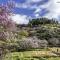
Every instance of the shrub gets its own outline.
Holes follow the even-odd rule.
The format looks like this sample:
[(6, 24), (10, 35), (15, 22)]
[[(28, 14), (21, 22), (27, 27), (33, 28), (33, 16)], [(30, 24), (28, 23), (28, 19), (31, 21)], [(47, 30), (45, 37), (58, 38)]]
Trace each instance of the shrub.
[(17, 33), (17, 38), (19, 38), (19, 39), (24, 37), (28, 37), (29, 35), (29, 33), (27, 31), (23, 30)]
[(49, 29), (42, 27), (41, 28), (41, 29), (36, 32), (36, 36), (41, 39), (46, 39), (47, 40), (52, 37), (54, 37), (51, 35), (53, 35)]
[(47, 41), (53, 46), (58, 46), (60, 43), (59, 39), (57, 38), (51, 38)]
[(28, 50), (32, 48), (43, 48), (47, 46), (48, 44), (49, 43), (45, 40), (39, 40), (31, 38), (27, 38), (18, 42), (19, 47), (18, 50)]

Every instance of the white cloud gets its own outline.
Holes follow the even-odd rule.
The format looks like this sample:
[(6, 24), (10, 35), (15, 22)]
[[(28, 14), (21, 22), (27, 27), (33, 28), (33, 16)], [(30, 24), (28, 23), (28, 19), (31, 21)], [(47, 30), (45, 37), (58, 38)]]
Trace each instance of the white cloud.
[(41, 1), (43, 0), (25, 0), (30, 3), (32, 2), (36, 2), (36, 3)]
[[(50, 12), (44, 16), (50, 18), (56, 18), (57, 20), (59, 15), (60, 17), (60, 3), (57, 2), (60, 2), (60, 0), (51, 0), (48, 2), (49, 4), (50, 5), (46, 4), (48, 5), (47, 10)], [(44, 7), (45, 7), (45, 6), (44, 5)]]
[(40, 8), (36, 8), (34, 12), (34, 15), (36, 18), (39, 17), (39, 13), (40, 13), (42, 9)]
[(31, 0), (34, 2), (40, 2), (42, 0)]
[(35, 7), (35, 11), (34, 12), (36, 17), (38, 17), (40, 15), (36, 13), (41, 13), (42, 9), (44, 9), (44, 8), (48, 11), (50, 11), (43, 16), (49, 18), (54, 18), (59, 19), (60, 13), (60, 0), (50, 0), (46, 3)]
[(12, 20), (19, 24), (26, 24), (30, 21), (29, 20), (26, 15), (14, 14), (14, 16), (11, 16)]
[(15, 7), (20, 8), (26, 8), (31, 7), (31, 5), (27, 3), (15, 3)]
[[(26, 8), (33, 9), (37, 8), (37, 5), (36, 4), (41, 1), (43, 0), (27, 0), (23, 3), (15, 3), (15, 6), (19, 8)], [(33, 3), (37, 3), (33, 5), (32, 6)]]
[[(44, 10), (44, 8), (48, 11), (50, 12), (44, 14), (44, 17), (51, 18), (57, 18), (57, 20), (60, 15), (60, 0), (50, 0), (47, 2), (43, 4), (37, 5), (37, 1), (38, 2), (43, 1), (41, 0), (26, 0), (26, 2), (22, 4), (17, 4), (17, 7), (30, 9), (35, 9), (34, 13), (37, 18), (39, 16), (39, 12), (40, 14), (43, 8)], [(32, 3), (36, 3), (35, 5), (30, 4)]]
[(37, 8), (34, 13), (37, 13), (41, 11), (41, 9), (39, 8)]
[(36, 18), (40, 16), (39, 15), (38, 13), (36, 14), (35, 15)]

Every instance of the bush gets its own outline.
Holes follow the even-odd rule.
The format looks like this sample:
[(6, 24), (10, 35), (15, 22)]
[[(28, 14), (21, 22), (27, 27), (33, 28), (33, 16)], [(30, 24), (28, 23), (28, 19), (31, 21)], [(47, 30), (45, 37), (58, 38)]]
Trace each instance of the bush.
[(29, 35), (29, 33), (25, 30), (23, 30), (17, 33), (17, 38), (19, 38), (19, 39), (24, 37), (28, 37)]
[(51, 38), (47, 41), (51, 44), (49, 45), (55, 46), (59, 46), (60, 42), (58, 38)]
[(40, 39), (44, 39), (48, 40), (49, 38), (53, 37), (52, 34), (53, 36), (53, 32), (51, 33), (52, 32), (48, 29), (43, 27), (41, 27), (41, 29), (36, 32), (36, 36)]
[(18, 42), (19, 47), (18, 50), (28, 50), (32, 48), (43, 48), (47, 46), (48, 44), (49, 43), (45, 40), (39, 40), (31, 38), (27, 38)]

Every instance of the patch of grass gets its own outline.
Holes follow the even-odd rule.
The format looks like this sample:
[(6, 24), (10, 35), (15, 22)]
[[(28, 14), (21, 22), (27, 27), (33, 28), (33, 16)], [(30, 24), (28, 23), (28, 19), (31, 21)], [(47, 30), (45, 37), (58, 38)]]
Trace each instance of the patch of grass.
[(48, 58), (48, 60), (60, 60), (60, 57), (50, 57), (52, 58)]
[[(5, 58), (3, 59), (6, 60), (60, 60), (60, 57), (57, 57), (57, 55), (51, 52), (52, 50), (57, 49), (55, 47), (53, 48), (48, 49), (50, 50), (34, 50), (36, 51), (32, 50), (34, 51), (29, 51), (19, 52), (15, 52), (6, 54)], [(59, 47), (59, 49), (60, 49), (60, 48)]]
[[(27, 51), (25, 52), (18, 52), (10, 53), (6, 55), (4, 60), (34, 60), (35, 59), (40, 60), (53, 59), (55, 59), (50, 57), (54, 56), (53, 57), (55, 56), (48, 51)], [(60, 58), (56, 58), (56, 59), (60, 59)], [(44, 58), (41, 58), (42, 57)]]

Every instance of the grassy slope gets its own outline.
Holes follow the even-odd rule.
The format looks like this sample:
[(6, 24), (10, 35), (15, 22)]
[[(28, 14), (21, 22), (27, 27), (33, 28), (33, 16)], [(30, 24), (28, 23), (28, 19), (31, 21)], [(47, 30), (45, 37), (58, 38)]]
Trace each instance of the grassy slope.
[[(11, 53), (7, 54), (4, 60), (60, 60), (60, 57), (57, 57), (57, 55), (52, 53), (51, 51), (53, 50), (45, 51), (41, 50), (43, 51), (30, 51), (18, 52)], [(52, 49), (54, 49), (53, 47)], [(60, 49), (60, 48), (59, 47), (59, 49)]]
[[(42, 51), (38, 49), (40, 51), (30, 51), (18, 52), (10, 53), (5, 56), (4, 60), (60, 60), (60, 57), (53, 57), (57, 55), (55, 53), (54, 55), (51, 51), (57, 51), (56, 48), (50, 48), (50, 51), (46, 51)], [(59, 28), (60, 30), (60, 25), (50, 25), (48, 24), (44, 26), (43, 24), (43, 26), (46, 28), (48, 28), (52, 30), (56, 28)], [(60, 50), (60, 48), (58, 49)], [(45, 58), (44, 59), (44, 57), (45, 57)], [(59, 51), (59, 52), (60, 52), (60, 51)]]

